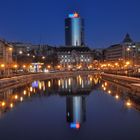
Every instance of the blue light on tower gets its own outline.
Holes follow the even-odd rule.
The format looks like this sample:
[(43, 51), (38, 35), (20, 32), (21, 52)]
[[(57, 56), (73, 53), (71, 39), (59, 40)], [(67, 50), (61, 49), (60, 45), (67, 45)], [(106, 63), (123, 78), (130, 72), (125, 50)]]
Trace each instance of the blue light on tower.
[(68, 17), (71, 18), (78, 18), (79, 16), (79, 15), (76, 11), (75, 13), (69, 14)]
[(66, 46), (83, 46), (84, 44), (84, 21), (77, 12), (71, 14), (70, 15), (69, 13), (68, 18), (65, 19), (65, 42)]

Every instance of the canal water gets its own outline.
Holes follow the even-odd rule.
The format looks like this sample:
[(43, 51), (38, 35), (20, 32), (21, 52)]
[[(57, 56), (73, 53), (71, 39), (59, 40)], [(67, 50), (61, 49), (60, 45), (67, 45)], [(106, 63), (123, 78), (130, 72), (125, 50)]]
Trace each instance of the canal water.
[(0, 140), (140, 140), (140, 98), (131, 94), (134, 91), (130, 91), (126, 88), (104, 80), (98, 75), (89, 75), (83, 76), (77, 75), (79, 76), (74, 77), (55, 79), (50, 79), (43, 81), (34, 81), (30, 84), (12, 89), (9, 89), (1, 93), (0, 94)]

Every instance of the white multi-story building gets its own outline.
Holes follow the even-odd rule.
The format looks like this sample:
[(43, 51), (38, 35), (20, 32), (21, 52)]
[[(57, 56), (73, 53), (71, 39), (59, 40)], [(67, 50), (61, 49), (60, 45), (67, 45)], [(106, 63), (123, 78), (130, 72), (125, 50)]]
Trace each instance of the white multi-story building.
[(87, 69), (87, 68), (93, 61), (93, 54), (91, 50), (87, 47), (61, 47), (57, 49), (57, 53), (59, 62), (62, 67), (65, 68), (73, 68), (82, 67), (83, 69)]

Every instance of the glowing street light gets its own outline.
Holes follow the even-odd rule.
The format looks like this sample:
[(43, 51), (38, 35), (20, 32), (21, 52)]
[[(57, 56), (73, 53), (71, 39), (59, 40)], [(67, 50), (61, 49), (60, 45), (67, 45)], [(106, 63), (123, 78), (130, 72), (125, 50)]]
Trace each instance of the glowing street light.
[(18, 99), (18, 95), (15, 95), (14, 99), (15, 97), (16, 101)]
[(15, 63), (14, 68), (17, 68), (17, 65)]
[(45, 59), (45, 56), (42, 56), (42, 59)]
[(3, 68), (6, 66), (3, 64), (0, 65), (2, 69)]
[(26, 68), (26, 65), (23, 65), (23, 68)]
[(3, 101), (1, 105), (3, 106), (1, 107), (3, 107), (7, 104)]
[(128, 61), (127, 60), (126, 65), (130, 65), (130, 62)]
[(130, 50), (130, 48), (125, 49), (129, 52)]
[(47, 66), (50, 70), (51, 66), (50, 65)]
[(21, 51), (19, 51), (19, 54), (23, 54), (23, 52)]
[(10, 47), (9, 46), (9, 51), (12, 51), (14, 49)]
[(60, 65), (57, 66), (59, 70), (61, 67)]

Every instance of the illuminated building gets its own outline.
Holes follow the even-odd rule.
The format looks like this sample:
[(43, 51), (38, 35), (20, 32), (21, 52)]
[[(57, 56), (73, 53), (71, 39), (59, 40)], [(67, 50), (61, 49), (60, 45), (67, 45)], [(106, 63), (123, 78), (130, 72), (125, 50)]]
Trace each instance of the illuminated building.
[(69, 13), (68, 18), (65, 19), (65, 42), (66, 46), (57, 48), (57, 52), (59, 64), (60, 64), (62, 68), (67, 69), (77, 69), (79, 65), (82, 69), (84, 67), (85, 69), (88, 68), (88, 64), (89, 66), (92, 62), (93, 58), (93, 54), (91, 50), (87, 47), (84, 44), (84, 21), (80, 16), (79, 14), (75, 12), (76, 13), (70, 14)]
[(65, 42), (66, 46), (83, 46), (84, 44), (84, 21), (80, 16), (79, 14), (75, 12), (76, 13), (70, 14), (69, 13), (68, 18), (65, 19)]
[(3, 75), (8, 75), (6, 76), (10, 75), (11, 72), (12, 74), (12, 65), (13, 59), (12, 58), (13, 46), (9, 44), (5, 41), (4, 40), (0, 40), (0, 74)]
[(93, 52), (87, 47), (59, 47), (61, 48), (57, 48), (57, 52), (59, 64), (64, 68), (67, 69), (69, 65), (71, 69), (74, 68), (76, 68), (76, 66), (81, 65), (84, 69), (88, 68), (87, 66), (91, 64), (93, 60)]
[(139, 42), (135, 42), (130, 38), (129, 34), (126, 34), (126, 35), (122, 43), (113, 45), (104, 50), (104, 56), (105, 60), (110, 61), (117, 61), (121, 59), (124, 60), (129, 60), (133, 62), (135, 64), (140, 64), (140, 44)]

